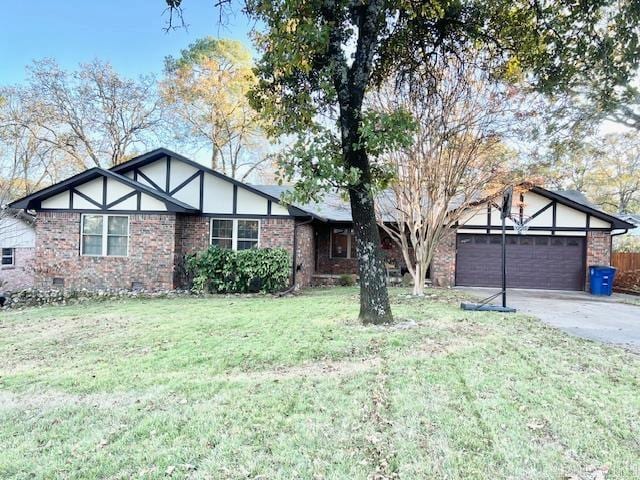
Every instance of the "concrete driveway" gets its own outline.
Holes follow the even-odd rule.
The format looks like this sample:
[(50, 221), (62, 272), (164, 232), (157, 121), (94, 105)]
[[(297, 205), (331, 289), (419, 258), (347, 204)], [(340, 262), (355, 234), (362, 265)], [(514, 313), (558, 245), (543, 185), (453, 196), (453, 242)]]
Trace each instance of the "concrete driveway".
[[(576, 336), (622, 346), (640, 354), (640, 305), (629, 304), (633, 302), (640, 302), (640, 297), (620, 294), (615, 294), (610, 297), (596, 297), (583, 292), (509, 289), (507, 295), (508, 305), (515, 308), (520, 312), (530, 314), (539, 318), (544, 322)], [(500, 289), (459, 287), (462, 290), (484, 299)], [(491, 303), (499, 303), (499, 299)]]

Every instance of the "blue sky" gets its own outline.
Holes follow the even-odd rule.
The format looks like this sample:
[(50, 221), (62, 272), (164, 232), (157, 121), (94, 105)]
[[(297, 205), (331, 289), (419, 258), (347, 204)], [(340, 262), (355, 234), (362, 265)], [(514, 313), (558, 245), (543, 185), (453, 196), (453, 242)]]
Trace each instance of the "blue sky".
[(0, 30), (0, 84), (4, 85), (22, 82), (26, 76), (25, 67), (34, 59), (52, 57), (65, 69), (77, 68), (78, 63), (97, 59), (110, 61), (119, 72), (127, 76), (162, 72), (164, 56), (174, 55), (198, 38), (208, 35), (241, 40), (250, 45), (248, 37), (250, 24), (246, 18), (239, 14), (228, 21), (226, 25), (218, 27), (218, 13), (214, 5), (214, 0), (183, 0), (184, 14), (188, 30), (176, 30), (166, 33), (162, 30), (168, 17), (162, 15), (165, 5), (164, 0), (23, 0), (4, 3), (2, 10), (3, 24)]

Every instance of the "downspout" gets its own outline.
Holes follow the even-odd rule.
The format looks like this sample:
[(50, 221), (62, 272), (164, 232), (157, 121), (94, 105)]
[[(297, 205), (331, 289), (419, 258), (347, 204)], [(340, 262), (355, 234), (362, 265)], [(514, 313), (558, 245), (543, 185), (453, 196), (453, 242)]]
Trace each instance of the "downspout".
[(292, 285), (286, 290), (280, 293), (279, 295), (285, 295), (295, 290), (296, 284), (297, 262), (297, 250), (298, 238), (297, 234), (298, 230), (298, 227), (309, 224), (313, 222), (313, 217), (310, 217), (309, 219), (303, 222), (297, 223), (294, 225), (293, 240), (293, 246)]
[(628, 233), (629, 229), (626, 229), (622, 231), (614, 234), (610, 232), (610, 236), (609, 257), (609, 263), (611, 266), (612, 261), (613, 249), (613, 237), (616, 236), (623, 235), (627, 233)]

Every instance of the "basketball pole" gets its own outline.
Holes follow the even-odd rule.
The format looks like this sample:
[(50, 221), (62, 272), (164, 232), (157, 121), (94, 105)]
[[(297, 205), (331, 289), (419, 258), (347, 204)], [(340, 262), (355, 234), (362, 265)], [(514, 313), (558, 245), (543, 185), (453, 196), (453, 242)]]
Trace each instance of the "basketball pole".
[(502, 214), (502, 307), (506, 309), (507, 307), (506, 280), (506, 216)]
[[(479, 303), (472, 303), (462, 302), (460, 307), (464, 310), (479, 311), (490, 311), (506, 313), (513, 313), (517, 311), (513, 308), (507, 306), (506, 287), (506, 219), (511, 210), (513, 188), (511, 187), (504, 191), (501, 209), (502, 231), (502, 250), (501, 254), (502, 260), (502, 286), (501, 291), (490, 296), (484, 299)], [(502, 298), (502, 306), (488, 303), (499, 296)]]

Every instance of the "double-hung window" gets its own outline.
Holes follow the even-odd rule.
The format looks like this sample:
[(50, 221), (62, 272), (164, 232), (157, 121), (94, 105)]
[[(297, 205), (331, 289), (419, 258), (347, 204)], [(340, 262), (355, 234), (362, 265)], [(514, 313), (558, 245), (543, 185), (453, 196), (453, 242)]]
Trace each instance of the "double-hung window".
[(259, 247), (259, 239), (260, 221), (251, 219), (214, 219), (211, 220), (211, 244), (225, 249), (242, 250), (253, 248)]
[(129, 217), (125, 215), (102, 215), (86, 214), (82, 216), (82, 227), (81, 254), (87, 256), (128, 256), (129, 227)]
[(14, 249), (12, 248), (2, 248), (1, 263), (2, 266), (10, 266), (14, 265)]
[(211, 244), (224, 249), (233, 249), (233, 240), (234, 222), (233, 220), (213, 219), (211, 225)]

